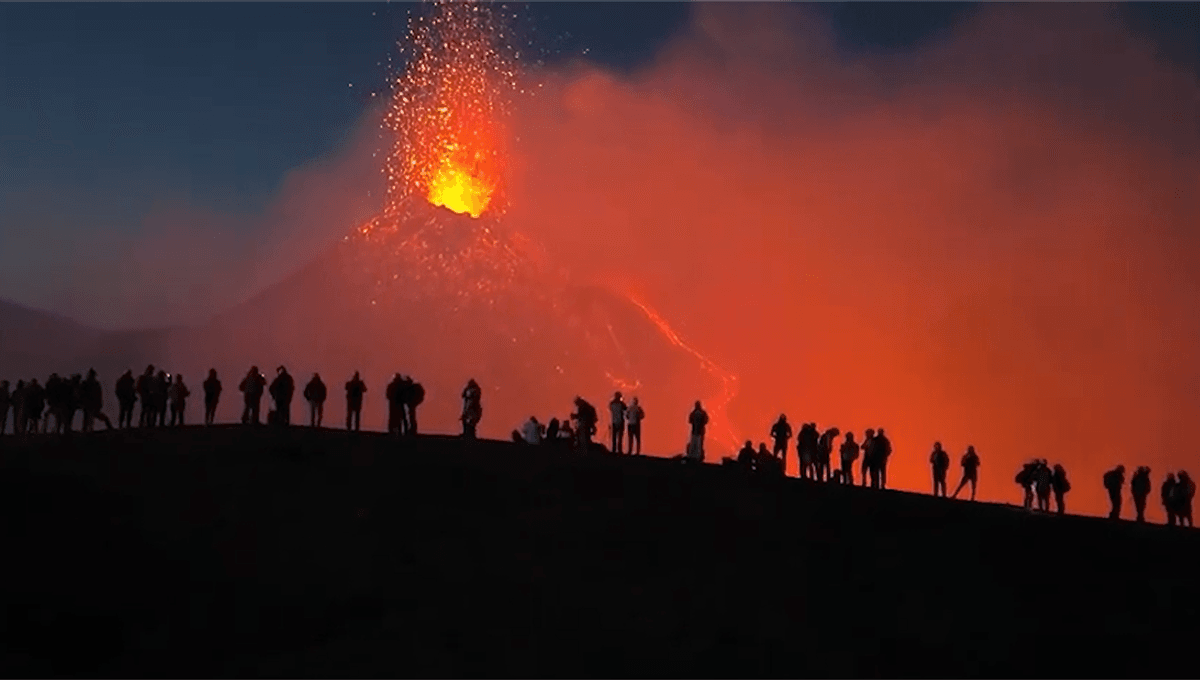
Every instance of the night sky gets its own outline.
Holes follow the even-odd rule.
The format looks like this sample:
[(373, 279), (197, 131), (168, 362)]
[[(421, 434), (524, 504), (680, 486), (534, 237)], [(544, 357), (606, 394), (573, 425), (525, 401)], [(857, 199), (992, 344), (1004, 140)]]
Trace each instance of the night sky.
[[(152, 322), (158, 308), (170, 307), (169, 296), (140, 311), (80, 301), (72, 290), (80, 285), (67, 276), (92, 261), (101, 274), (119, 260), (121, 250), (147, 228), (147, 217), (167, 205), (184, 205), (223, 215), (221, 230), (253, 230), (289, 170), (333, 153), (346, 142), (373, 102), (371, 93), (383, 93), (410, 6), (403, 3), (88, 3), (0, 3), (0, 93), (0, 297), (67, 313), (104, 326)], [(582, 57), (624, 74), (638, 70), (688, 21), (688, 3), (534, 3), (516, 6), (526, 61), (554, 64)], [(979, 10), (979, 6), (945, 3), (815, 4), (833, 26), (840, 49), (849, 57), (916, 49), (935, 40)], [(1167, 58), (1195, 71), (1200, 67), (1200, 21), (1194, 4), (1136, 4), (1114, 8), (1132, 32), (1153, 38)]]

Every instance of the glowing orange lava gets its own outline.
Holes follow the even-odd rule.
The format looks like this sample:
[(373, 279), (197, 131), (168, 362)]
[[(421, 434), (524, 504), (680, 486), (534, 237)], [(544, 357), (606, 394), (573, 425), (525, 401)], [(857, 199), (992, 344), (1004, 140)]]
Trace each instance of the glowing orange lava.
[(412, 52), (403, 75), (394, 82), (395, 95), (385, 124), (397, 137), (388, 165), (390, 203), (394, 205), (411, 196), (424, 196), (430, 203), (478, 218), (486, 210), (503, 212), (503, 166), (507, 104), (515, 83), (514, 60), (498, 39), (504, 32), (496, 26), (497, 16), (485, 4), (439, 0), (432, 3), (432, 13), (414, 15), (411, 20)]

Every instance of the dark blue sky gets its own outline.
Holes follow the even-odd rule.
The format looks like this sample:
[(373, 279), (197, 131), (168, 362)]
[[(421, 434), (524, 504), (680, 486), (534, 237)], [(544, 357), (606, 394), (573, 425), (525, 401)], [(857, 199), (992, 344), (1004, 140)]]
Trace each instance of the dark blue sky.
[[(53, 194), (59, 208), (85, 206), (97, 221), (112, 225), (135, 224), (153, 199), (170, 194), (219, 211), (254, 212), (266, 205), (286, 171), (338, 148), (369, 105), (371, 92), (383, 90), (396, 40), (404, 36), (408, 5), (404, 3), (85, 3), (0, 3), (0, 274), (0, 297), (27, 298), (4, 269), (38, 256), (3, 236), (14, 220), (27, 219), (29, 202)], [(645, 62), (689, 18), (687, 3), (537, 3), (513, 5), (523, 18), (519, 25), (533, 44), (526, 56), (557, 60), (587, 52), (587, 58), (622, 70)], [(969, 4), (857, 3), (819, 5), (831, 19), (843, 48), (850, 53), (907, 49), (937, 36), (976, 9)], [(1154, 38), (1169, 57), (1196, 69), (1200, 61), (1200, 13), (1192, 3), (1163, 5), (1135, 4), (1119, 8), (1132, 28)]]

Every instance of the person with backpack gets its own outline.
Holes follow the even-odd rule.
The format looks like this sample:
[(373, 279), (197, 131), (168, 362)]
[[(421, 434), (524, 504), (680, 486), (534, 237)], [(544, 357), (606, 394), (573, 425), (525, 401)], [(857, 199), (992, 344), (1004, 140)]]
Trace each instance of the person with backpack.
[(1145, 523), (1145, 512), (1148, 498), (1152, 488), (1152, 484), (1150, 476), (1152, 470), (1147, 466), (1139, 466), (1135, 471), (1130, 481), (1130, 491), (1134, 502), (1136, 515), (1136, 522), (1141, 523)]
[(944, 497), (947, 495), (947, 482), (946, 482), (950, 460), (948, 453), (943, 449), (941, 442), (935, 442), (933, 446), (933, 450), (930, 455), (930, 463), (932, 471), (933, 481), (933, 495)]
[(1119, 519), (1122, 502), (1122, 493), (1125, 481), (1125, 467), (1119, 464), (1117, 467), (1105, 473), (1102, 478), (1103, 484), (1109, 496), (1111, 507), (1109, 519)]
[(1060, 464), (1056, 464), (1053, 469), (1051, 480), (1051, 486), (1055, 500), (1057, 514), (1065, 514), (1065, 495), (1071, 488), (1065, 468)]
[(962, 469), (962, 479), (951, 497), (956, 498), (963, 488), (969, 483), (971, 492), (970, 500), (974, 501), (976, 497), (976, 491), (978, 480), (978, 470), (980, 466), (980, 459), (973, 446), (969, 445), (960, 462)]
[(266, 388), (267, 382), (265, 376), (261, 374), (257, 366), (252, 366), (239, 385), (239, 389), (244, 395), (244, 407), (241, 422), (248, 425), (257, 425), (261, 423), (260, 417), (261, 399)]
[(1033, 508), (1033, 487), (1035, 466), (1036, 462), (1030, 462), (1023, 465), (1013, 480), (1022, 488), (1024, 493), (1023, 506), (1024, 509), (1032, 512)]
[(578, 395), (574, 402), (577, 409), (571, 415), (572, 420), (575, 421), (576, 446), (579, 453), (590, 453), (591, 449), (592, 438), (595, 434), (598, 420), (598, 414), (594, 406)]

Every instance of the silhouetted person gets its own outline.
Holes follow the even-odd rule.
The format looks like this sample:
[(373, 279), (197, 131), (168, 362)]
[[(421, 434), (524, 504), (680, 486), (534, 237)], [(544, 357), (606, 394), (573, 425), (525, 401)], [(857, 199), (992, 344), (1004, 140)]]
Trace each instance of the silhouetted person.
[(154, 381), (152, 390), (156, 416), (154, 425), (159, 426), (165, 426), (167, 422), (167, 414), (169, 398), (169, 391), (171, 383), (171, 378), (165, 371), (161, 370), (157, 373)]
[(361, 413), (364, 394), (368, 389), (356, 370), (351, 380), (345, 384), (347, 406), (346, 425), (347, 430), (359, 431), (361, 424)]
[(625, 414), (627, 423), (628, 441), (628, 453), (632, 455), (641, 455), (641, 425), (644, 418), (644, 410), (640, 404), (638, 397), (634, 396)]
[(1178, 520), (1181, 526), (1193, 527), (1192, 510), (1193, 502), (1196, 491), (1196, 485), (1186, 471), (1180, 471), (1177, 475), (1177, 480), (1176, 487), (1178, 500), (1177, 513)]
[(279, 425), (290, 426), (290, 408), (295, 389), (295, 383), (293, 378), (284, 366), (278, 366), (277, 371), (277, 377), (272, 381), (269, 391), (274, 402), (277, 421)]
[(395, 373), (392, 380), (385, 387), (385, 398), (387, 405), (387, 429), (389, 434), (398, 435), (404, 434), (405, 422), (403, 400), (404, 381), (400, 373)]
[(132, 421), (134, 408), (137, 398), (137, 392), (133, 375), (131, 370), (128, 370), (120, 376), (115, 385), (115, 392), (119, 405), (118, 428), (124, 428), (132, 427)]
[(1135, 471), (1130, 480), (1130, 490), (1134, 503), (1136, 516), (1135, 521), (1139, 523), (1145, 523), (1145, 512), (1148, 498), (1152, 489), (1152, 484), (1150, 476), (1152, 470), (1147, 466), (1139, 466)]
[(422, 384), (413, 380), (410, 376), (405, 376), (403, 388), (401, 393), (404, 410), (404, 426), (406, 435), (414, 436), (418, 434), (418, 424), (417, 413), (418, 407), (422, 404), (425, 397), (425, 390)]
[(821, 481), (831, 480), (833, 476), (831, 463), (833, 447), (836, 437), (840, 435), (840, 430), (836, 427), (832, 427), (822, 432), (817, 442), (815, 459), (816, 473), (816, 478)]
[(68, 433), (72, 431), (75, 413), (82, 410), (83, 402), (83, 377), (79, 374), (72, 374), (69, 380), (65, 383), (63, 399), (64, 419), (64, 430)]
[(780, 414), (779, 418), (772, 426), (769, 433), (773, 441), (772, 454), (783, 461), (783, 468), (786, 475), (786, 459), (788, 452), (788, 445), (793, 434), (792, 426), (788, 422), (785, 414)]
[(176, 374), (174, 380), (169, 389), (170, 413), (171, 411), (170, 426), (183, 426), (185, 423), (186, 401), (191, 391), (186, 387), (181, 374)]
[(763, 473), (765, 475), (781, 475), (782, 469), (780, 458), (770, 452), (767, 448), (765, 442), (760, 442), (758, 449), (755, 455), (755, 471)]
[(46, 397), (44, 389), (35, 378), (25, 387), (25, 406), (26, 432), (35, 434), (39, 432), (39, 428), (42, 424), (42, 419), (46, 404)]
[(244, 408), (241, 420), (243, 424), (252, 425), (257, 425), (261, 424), (260, 414), (261, 402), (267, 383), (265, 376), (260, 372), (257, 366), (252, 366), (239, 385), (239, 391), (243, 392), (244, 402)]
[(1034, 497), (1033, 492), (1034, 474), (1036, 465), (1036, 461), (1025, 463), (1015, 477), (1014, 480), (1023, 490), (1023, 508), (1029, 511), (1033, 511), (1033, 501)]
[(205, 425), (211, 426), (215, 420), (215, 414), (223, 387), (215, 369), (211, 367), (207, 377), (203, 384), (205, 411)]
[(1053, 469), (1053, 473), (1051, 477), (1051, 485), (1055, 499), (1057, 513), (1061, 515), (1065, 513), (1065, 494), (1070, 491), (1071, 487), (1065, 468), (1060, 464), (1056, 464)]
[(323, 419), (323, 406), (327, 396), (327, 390), (326, 386), (321, 379), (318, 373), (314, 373), (313, 376), (306, 385), (303, 392), (303, 396), (310, 406), (310, 426), (315, 427), (320, 427)]
[(105, 424), (106, 429), (112, 429), (111, 421), (103, 412), (103, 389), (98, 379), (95, 369), (89, 369), (87, 377), (81, 385), (81, 405), (83, 412), (83, 420), (82, 427), (84, 432), (90, 432), (94, 430), (94, 422), (98, 419)]
[(978, 480), (978, 470), (980, 466), (980, 461), (979, 457), (972, 446), (968, 446), (967, 450), (961, 459), (960, 464), (962, 468), (963, 474), (962, 478), (954, 493), (952, 494), (952, 498), (956, 498), (960, 491), (970, 482), (971, 494), (970, 498), (973, 502), (976, 497), (977, 484)]
[(865, 432), (864, 438), (861, 444), (861, 461), (860, 465), (861, 485), (865, 487), (870, 484), (870, 472), (874, 466), (874, 445), (875, 432), (873, 428), (868, 428)]
[(559, 438), (560, 426), (560, 422), (556, 417), (552, 417), (549, 422), (546, 429), (546, 443), (550, 445), (557, 445)]
[(752, 472), (755, 468), (755, 462), (756, 454), (755, 449), (751, 440), (747, 440), (744, 445), (739, 451), (736, 458), (736, 462), (745, 472)]
[(704, 460), (704, 439), (709, 419), (707, 412), (702, 407), (701, 402), (697, 400), (688, 418), (690, 429), (690, 437), (686, 457), (690, 460), (699, 462)]
[(839, 450), (840, 464), (840, 482), (849, 485), (853, 485), (854, 481), (853, 474), (853, 465), (859, 456), (859, 445), (854, 439), (853, 432), (847, 432)]
[(1105, 473), (1102, 479), (1105, 488), (1109, 495), (1111, 506), (1110, 519), (1119, 519), (1122, 502), (1122, 492), (1125, 481), (1125, 469), (1123, 465), (1119, 465), (1115, 468)]
[(941, 442), (935, 442), (930, 457), (930, 463), (932, 471), (933, 483), (933, 495), (944, 497), (947, 495), (947, 476), (950, 463), (950, 459), (948, 454), (942, 447)]
[(0, 380), (0, 435), (4, 435), (6, 430), (8, 415), (11, 408), (12, 397), (8, 380)]
[[(476, 439), (477, 428), (482, 416), (482, 406), (481, 402), (482, 392), (477, 382), (473, 378), (468, 381), (462, 393), (463, 405), (462, 412), (460, 419), (463, 425), (463, 438)], [(558, 428), (557, 419), (552, 419), (551, 423), (554, 427), (556, 437)]]
[(1178, 522), (1177, 510), (1179, 505), (1178, 500), (1178, 485), (1174, 473), (1168, 473), (1163, 483), (1160, 488), (1160, 497), (1167, 519), (1167, 526), (1176, 526)]
[(1044, 512), (1049, 512), (1051, 490), (1053, 474), (1046, 460), (1043, 459), (1036, 462), (1033, 472), (1033, 485), (1039, 511)]
[(621, 392), (617, 391), (612, 399), (609, 403), (611, 430), (611, 449), (613, 453), (620, 454), (624, 452), (623, 449), (626, 415), (628, 408), (623, 400)]
[(886, 436), (884, 428), (879, 428), (876, 433), (875, 438), (875, 459), (874, 463), (878, 470), (878, 482), (876, 488), (887, 489), (887, 467), (892, 451), (892, 445), (889, 438)]
[(796, 445), (800, 479), (805, 479), (816, 476), (817, 459), (820, 440), (820, 436), (815, 423), (803, 423), (796, 435)]
[(26, 432), (27, 392), (27, 388), (26, 383), (22, 380), (18, 380), (14, 387), (11, 395), (13, 430), (14, 435), (22, 435)]
[(577, 440), (577, 447), (580, 453), (590, 452), (591, 440), (595, 433), (598, 420), (598, 414), (595, 407), (578, 395), (575, 400), (576, 411), (571, 415), (576, 424), (575, 429)]
[(520, 441), (526, 444), (535, 445), (541, 444), (543, 432), (543, 427), (537, 420), (535, 416), (531, 416), (522, 426), (520, 433)]

